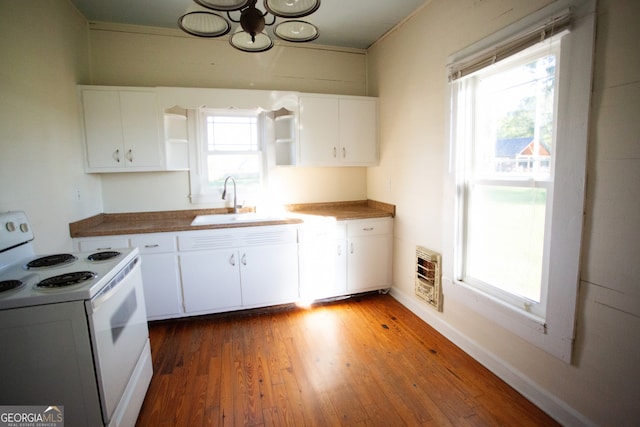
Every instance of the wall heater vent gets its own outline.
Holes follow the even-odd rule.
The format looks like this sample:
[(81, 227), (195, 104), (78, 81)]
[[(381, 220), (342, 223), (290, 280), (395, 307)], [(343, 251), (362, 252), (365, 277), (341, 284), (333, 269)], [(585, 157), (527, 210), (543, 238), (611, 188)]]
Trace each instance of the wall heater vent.
[(443, 303), (443, 299), (441, 281), (441, 255), (437, 253), (420, 246), (416, 246), (416, 266), (415, 293), (417, 297), (431, 305), (439, 311), (442, 311)]

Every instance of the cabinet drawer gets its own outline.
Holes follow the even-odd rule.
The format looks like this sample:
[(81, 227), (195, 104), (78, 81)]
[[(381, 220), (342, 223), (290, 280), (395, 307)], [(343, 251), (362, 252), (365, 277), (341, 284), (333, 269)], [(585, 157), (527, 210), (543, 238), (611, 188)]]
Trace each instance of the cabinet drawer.
[(329, 240), (344, 239), (346, 236), (346, 225), (344, 222), (328, 221), (326, 222), (315, 222), (303, 224), (299, 229), (299, 242), (302, 243)]
[(294, 245), (298, 240), (297, 226), (285, 225), (283, 226), (267, 226), (251, 227), (244, 229), (240, 236), (241, 246), (255, 246), (272, 245), (293, 243)]
[(193, 251), (231, 248), (237, 246), (237, 233), (232, 229), (221, 229), (219, 230), (213, 230), (186, 232), (178, 235), (178, 247), (179, 251)]
[(77, 244), (78, 244), (78, 250), (81, 252), (88, 252), (102, 250), (112, 250), (120, 248), (129, 248), (129, 239), (125, 237), (119, 238), (98, 238), (94, 239), (92, 238), (85, 240), (79, 240)]
[(165, 235), (152, 234), (148, 235), (140, 235), (132, 236), (131, 241), (131, 247), (138, 247), (141, 254), (164, 253), (175, 252), (177, 248), (175, 235)]
[(297, 243), (297, 227), (290, 225), (264, 226), (247, 227), (229, 228), (213, 230), (186, 232), (178, 236), (178, 245), (179, 251), (205, 250), (230, 248), (235, 247), (256, 246), (276, 244)]
[(356, 237), (372, 235), (388, 234), (392, 234), (392, 220), (389, 218), (379, 218), (381, 219), (353, 220), (347, 221), (347, 229), (348, 237)]

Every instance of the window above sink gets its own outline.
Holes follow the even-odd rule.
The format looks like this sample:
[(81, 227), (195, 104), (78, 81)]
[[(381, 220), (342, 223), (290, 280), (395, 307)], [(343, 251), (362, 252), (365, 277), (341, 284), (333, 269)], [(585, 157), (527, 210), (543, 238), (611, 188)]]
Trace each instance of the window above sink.
[(191, 111), (196, 123), (195, 130), (196, 137), (192, 156), (195, 167), (190, 171), (191, 203), (207, 203), (220, 202), (224, 180), (228, 176), (233, 176), (237, 182), (238, 200), (241, 204), (247, 201), (256, 202), (262, 192), (265, 172), (263, 141), (264, 114), (257, 109), (247, 110), (200, 109)]

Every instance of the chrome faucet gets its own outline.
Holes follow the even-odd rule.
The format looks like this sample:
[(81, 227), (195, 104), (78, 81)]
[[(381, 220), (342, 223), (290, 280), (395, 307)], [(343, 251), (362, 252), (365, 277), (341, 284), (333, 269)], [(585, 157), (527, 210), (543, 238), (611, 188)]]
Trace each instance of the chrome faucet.
[(234, 195), (233, 205), (234, 213), (238, 213), (237, 196), (237, 192), (235, 179), (231, 176), (227, 176), (224, 182), (224, 186), (222, 196), (222, 200), (226, 200), (227, 187), (227, 183), (230, 178), (233, 181)]

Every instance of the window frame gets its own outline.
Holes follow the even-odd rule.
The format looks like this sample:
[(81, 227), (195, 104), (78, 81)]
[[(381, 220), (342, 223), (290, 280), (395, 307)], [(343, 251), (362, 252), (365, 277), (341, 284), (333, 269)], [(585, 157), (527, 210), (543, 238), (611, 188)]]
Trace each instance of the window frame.
[[(223, 207), (228, 205), (227, 201), (221, 199), (222, 188), (218, 191), (206, 191), (208, 180), (208, 159), (211, 153), (208, 147), (208, 140), (207, 117), (216, 116), (243, 117), (247, 116), (256, 117), (257, 151), (219, 151), (217, 155), (234, 155), (246, 153), (255, 153), (258, 158), (260, 173), (260, 187), (264, 190), (267, 179), (265, 129), (265, 122), (264, 113), (259, 109), (232, 109), (201, 108), (187, 111), (189, 122), (193, 124), (188, 134), (195, 135), (190, 140), (190, 162), (192, 166), (189, 173), (190, 185), (190, 193), (189, 197), (192, 204), (211, 204), (215, 207)], [(250, 200), (250, 205), (257, 205), (259, 200)], [(239, 197), (238, 202), (240, 203), (247, 198)]]
[[(479, 136), (478, 128), (477, 103), (478, 80), (487, 75), (494, 75), (527, 63), (546, 54), (555, 54), (557, 63), (554, 76), (557, 82), (560, 71), (560, 41), (556, 38), (528, 48), (512, 57), (476, 72), (465, 78), (459, 83), (473, 95), (468, 105), (469, 111), (464, 114), (475, 116), (470, 118), (473, 136), (464, 138), (463, 142), (461, 163), (465, 162), (461, 174), (461, 184), (459, 206), (462, 215), (459, 232), (462, 237), (459, 253), (460, 262), (456, 264), (455, 280), (476, 288), (514, 306), (519, 307), (539, 318), (544, 318), (548, 294), (548, 271), (550, 227), (551, 219), (550, 214), (553, 208), (553, 189), (555, 181), (555, 142), (552, 148), (551, 164), (548, 178), (516, 176), (505, 178), (495, 176), (479, 178), (474, 170), (476, 153), (474, 149), (474, 142)], [(472, 190), (468, 187), (478, 184), (494, 188), (500, 187), (517, 188), (542, 188), (546, 189), (544, 240), (542, 259), (542, 269), (540, 302), (536, 302), (497, 287), (468, 274), (464, 260), (468, 246), (466, 227), (469, 212), (467, 208)], [(552, 132), (555, 141), (558, 96), (554, 95), (553, 106), (554, 121)], [(558, 90), (557, 83), (554, 90)]]
[(449, 57), (449, 64), (467, 61), (475, 55), (514, 37), (529, 31), (569, 8), (574, 16), (573, 29), (560, 40), (559, 73), (557, 84), (557, 102), (555, 158), (556, 165), (554, 173), (555, 187), (550, 195), (551, 223), (548, 239), (548, 280), (545, 313), (539, 315), (515, 306), (464, 282), (459, 279), (461, 252), (463, 241), (463, 208), (459, 189), (464, 159), (456, 144), (465, 139), (464, 133), (457, 129), (456, 113), (462, 100), (457, 98), (460, 81), (450, 83), (449, 104), (448, 172), (445, 181), (446, 193), (451, 195), (443, 209), (445, 228), (444, 236), (443, 281), (445, 294), (463, 303), (507, 330), (570, 364), (575, 333), (575, 320), (579, 275), (585, 191), (589, 109), (591, 90), (595, 19), (595, 0), (560, 0)]

